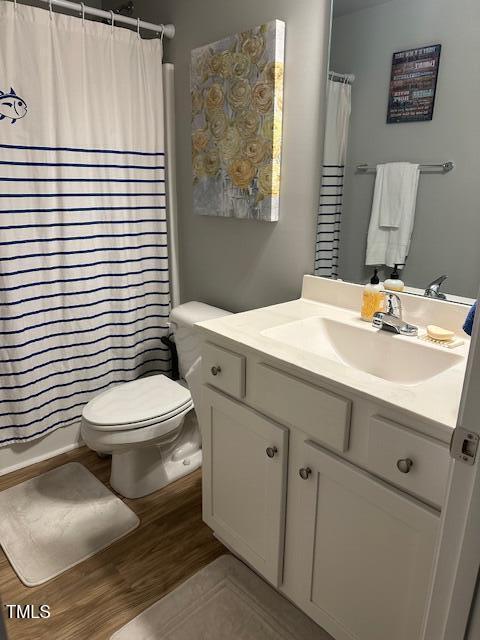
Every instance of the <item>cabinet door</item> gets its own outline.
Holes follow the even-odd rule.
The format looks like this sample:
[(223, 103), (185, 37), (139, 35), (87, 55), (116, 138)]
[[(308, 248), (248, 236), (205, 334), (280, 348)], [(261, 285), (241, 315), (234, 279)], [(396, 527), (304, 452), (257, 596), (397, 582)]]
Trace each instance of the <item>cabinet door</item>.
[(202, 418), (203, 454), (203, 516), (205, 521), (218, 535), (222, 540), (276, 586), (280, 584), (283, 564), (283, 551), (285, 520), (286, 477), (288, 448), (288, 430), (262, 417), (255, 412), (211, 389), (204, 387)]
[(419, 640), (431, 575), (439, 520), (437, 513), (324, 450), (313, 442), (307, 441), (304, 445), (304, 465), (301, 478), (298, 469), (294, 470), (296, 480), (304, 485), (301, 492), (304, 517), (299, 525), (303, 530), (301, 535), (308, 558), (301, 605), (307, 613), (338, 640)]

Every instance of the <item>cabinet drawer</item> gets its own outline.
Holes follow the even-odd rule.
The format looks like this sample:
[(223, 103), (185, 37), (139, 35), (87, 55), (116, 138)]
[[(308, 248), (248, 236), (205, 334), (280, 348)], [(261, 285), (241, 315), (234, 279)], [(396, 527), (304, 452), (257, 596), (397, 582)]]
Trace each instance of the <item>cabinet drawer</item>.
[(416, 434), (379, 416), (375, 416), (370, 420), (369, 433), (368, 464), (372, 472), (439, 507), (443, 504), (450, 461), (448, 448), (425, 437)]
[(299, 428), (326, 446), (340, 452), (346, 451), (348, 447), (350, 425), (351, 401), (292, 376), (282, 373), (266, 364), (256, 364), (249, 373), (249, 399), (253, 405), (282, 422)]
[(205, 343), (202, 352), (202, 367), (203, 381), (217, 388), (238, 399), (242, 399), (245, 394), (245, 357), (210, 343)]

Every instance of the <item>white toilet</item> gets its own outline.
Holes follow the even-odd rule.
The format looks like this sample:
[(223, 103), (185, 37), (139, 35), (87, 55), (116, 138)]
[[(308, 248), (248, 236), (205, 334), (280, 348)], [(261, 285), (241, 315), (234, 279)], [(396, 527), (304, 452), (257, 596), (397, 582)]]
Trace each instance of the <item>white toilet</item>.
[(95, 397), (83, 408), (81, 432), (83, 440), (92, 449), (100, 453), (112, 453), (110, 485), (120, 494), (128, 498), (137, 498), (151, 493), (198, 468), (202, 462), (201, 439), (192, 398), (198, 398), (201, 381), (200, 352), (200, 341), (194, 326), (196, 322), (228, 315), (229, 312), (199, 302), (190, 302), (173, 308), (170, 315), (170, 324), (174, 333), (178, 356), (180, 380), (174, 381), (163, 375), (153, 375), (119, 385)]

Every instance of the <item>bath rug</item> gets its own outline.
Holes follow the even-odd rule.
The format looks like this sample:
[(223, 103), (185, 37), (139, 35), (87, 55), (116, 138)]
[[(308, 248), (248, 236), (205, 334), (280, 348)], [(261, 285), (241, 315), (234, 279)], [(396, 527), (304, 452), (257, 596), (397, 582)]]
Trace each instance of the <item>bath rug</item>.
[(129, 508), (80, 463), (72, 462), (0, 492), (0, 544), (17, 575), (26, 586), (34, 586), (44, 583), (95, 554), (127, 534), (138, 526), (139, 520), (135, 513)]
[(242, 563), (230, 555), (224, 555), (200, 571), (138, 616), (111, 636), (112, 640), (334, 640), (329, 635)]

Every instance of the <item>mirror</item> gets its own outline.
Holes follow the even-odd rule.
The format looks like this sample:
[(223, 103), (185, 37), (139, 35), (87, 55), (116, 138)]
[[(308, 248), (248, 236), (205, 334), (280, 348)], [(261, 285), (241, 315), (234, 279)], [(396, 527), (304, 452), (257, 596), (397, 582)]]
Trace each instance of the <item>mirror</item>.
[(367, 283), (377, 263), (381, 280), (388, 278), (392, 270), (387, 264), (400, 263), (400, 277), (410, 291), (422, 295), (429, 284), (442, 275), (449, 276), (439, 289), (452, 301), (458, 296), (470, 299), (477, 297), (480, 271), (480, 153), (478, 147), (480, 136), (479, 26), (480, 4), (477, 0), (357, 0), (333, 0), (333, 6), (324, 161), (317, 227), (315, 274), (360, 283)]

